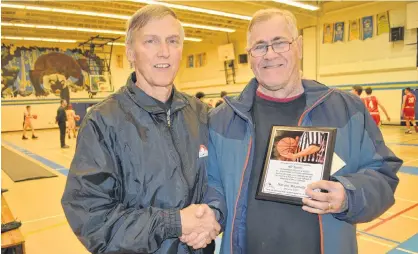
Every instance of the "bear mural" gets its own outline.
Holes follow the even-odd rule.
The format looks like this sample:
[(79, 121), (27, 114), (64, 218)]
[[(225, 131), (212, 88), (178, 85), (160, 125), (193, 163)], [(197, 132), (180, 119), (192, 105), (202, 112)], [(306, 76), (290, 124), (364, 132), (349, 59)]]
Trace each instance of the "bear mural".
[(98, 67), (101, 59), (95, 55), (92, 55), (79, 49), (68, 49), (64, 51), (57, 48), (19, 47), (12, 51), (12, 47), (2, 44), (2, 98), (9, 97), (13, 99), (20, 97), (24, 97), (36, 99), (49, 98), (58, 98), (65, 99), (70, 102), (71, 94), (82, 91), (87, 91), (90, 95), (89, 75), (102, 75), (103, 69)]
[(66, 99), (69, 103), (69, 90), (71, 85), (82, 87), (84, 86), (82, 70), (87, 72), (89, 71), (86, 59), (82, 59), (74, 60), (72, 57), (62, 53), (56, 52), (41, 55), (35, 62), (33, 71), (31, 69), (29, 73), (32, 84), (35, 89), (36, 96), (48, 95), (50, 92), (58, 96), (59, 95), (61, 99)]

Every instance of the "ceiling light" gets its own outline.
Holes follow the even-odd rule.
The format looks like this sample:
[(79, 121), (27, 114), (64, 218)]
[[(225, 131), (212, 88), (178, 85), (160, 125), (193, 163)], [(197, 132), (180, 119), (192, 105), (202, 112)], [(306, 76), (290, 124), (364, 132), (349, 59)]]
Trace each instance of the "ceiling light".
[(315, 11), (319, 9), (319, 7), (317, 6), (306, 4), (300, 2), (296, 2), (291, 0), (272, 0), (275, 2), (286, 4), (288, 5), (297, 7), (313, 11)]
[(75, 40), (63, 39), (47, 38), (29, 37), (24, 37), (6, 36), (1, 36), (2, 39), (15, 40), (35, 41), (39, 41), (54, 42), (61, 42), (70, 43), (74, 43), (77, 41)]
[(196, 7), (173, 4), (165, 2), (161, 2), (150, 0), (132, 0), (130, 1), (148, 4), (156, 4), (165, 6), (171, 8), (176, 9), (187, 10), (189, 11), (202, 13), (220, 16), (244, 20), (251, 20), (252, 18), (251, 16), (247, 16), (236, 14), (219, 11), (207, 9), (200, 8)]
[(188, 23), (183, 23), (183, 22), (181, 23), (183, 27), (199, 28), (202, 29), (217, 31), (219, 31), (231, 33), (236, 31), (235, 29), (225, 28), (211, 26), (203, 25), (194, 24)]
[[(32, 10), (45, 11), (62, 13), (84, 15), (89, 16), (102, 17), (119, 19), (126, 20), (127, 20), (132, 16), (114, 14), (94, 12), (88, 11), (70, 10), (66, 9), (52, 8), (32, 6), (21, 5), (15, 4), (7, 4), (1, 3), (0, 5), (1, 7), (10, 8), (15, 8)], [(229, 33), (235, 32), (235, 29), (233, 29), (211, 26), (203, 25), (187, 23), (183, 23), (181, 24), (185, 27), (197, 28), (209, 30), (227, 32), (231, 32)]]
[(125, 46), (125, 43), (115, 42), (110, 42), (106, 44), (108, 45), (112, 45), (113, 44), (115, 46)]
[[(29, 24), (13, 23), (3, 22), (2, 21), (1, 26), (10, 26), (40, 29), (50, 29), (59, 30), (70, 31), (68, 30), (75, 31), (85, 32), (98, 33), (105, 33), (109, 34), (126, 35), (125, 31), (111, 30), (95, 29), (85, 28), (73, 27), (55, 26), (47, 25)], [(202, 40), (201, 38), (187, 37), (185, 37), (184, 40), (187, 41), (201, 42)]]

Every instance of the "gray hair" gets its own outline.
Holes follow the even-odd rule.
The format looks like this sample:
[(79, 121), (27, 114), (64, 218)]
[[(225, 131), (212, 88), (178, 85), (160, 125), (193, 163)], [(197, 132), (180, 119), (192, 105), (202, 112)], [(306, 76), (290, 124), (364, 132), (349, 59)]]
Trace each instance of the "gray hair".
[(290, 11), (274, 8), (268, 8), (270, 9), (265, 9), (257, 11), (253, 16), (249, 24), (247, 32), (247, 46), (250, 47), (250, 34), (252, 30), (255, 25), (261, 22), (266, 21), (276, 16), (280, 16), (284, 17), (287, 23), (287, 25), (292, 35), (293, 39), (296, 39), (299, 35), (297, 27), (297, 21), (295, 17)]
[[(171, 16), (177, 20), (178, 18), (174, 11), (169, 8), (165, 6), (159, 5), (148, 5), (141, 8), (128, 20), (126, 33), (125, 44), (128, 45), (132, 43), (134, 36), (135, 32), (136, 32), (145, 26), (151, 21), (157, 19), (161, 19), (167, 16)], [(184, 30), (181, 25), (181, 39), (184, 40)]]

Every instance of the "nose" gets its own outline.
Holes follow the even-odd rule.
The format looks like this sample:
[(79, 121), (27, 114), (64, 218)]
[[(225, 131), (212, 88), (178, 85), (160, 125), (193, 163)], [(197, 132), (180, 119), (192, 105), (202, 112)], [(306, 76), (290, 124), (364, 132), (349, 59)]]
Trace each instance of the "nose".
[(265, 55), (264, 54), (264, 59), (269, 60), (269, 59), (273, 59), (279, 56), (280, 55), (273, 50), (273, 46), (271, 45), (270, 44), (267, 48), (267, 51)]
[(170, 52), (168, 44), (165, 42), (163, 42), (160, 47), (158, 54), (159, 57), (168, 58), (170, 56)]

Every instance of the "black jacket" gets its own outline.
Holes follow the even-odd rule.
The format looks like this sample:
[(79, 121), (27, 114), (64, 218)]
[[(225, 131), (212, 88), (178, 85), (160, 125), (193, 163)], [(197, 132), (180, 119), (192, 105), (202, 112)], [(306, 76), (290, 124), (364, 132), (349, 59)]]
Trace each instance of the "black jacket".
[(66, 122), (67, 120), (66, 112), (64, 108), (61, 106), (60, 106), (57, 111), (57, 114), (56, 119), (57, 123), (61, 124)]
[[(79, 133), (75, 155), (71, 166), (62, 200), (62, 204), (68, 221), (74, 232), (87, 249), (94, 253), (191, 253), (192, 249), (178, 240), (182, 232), (179, 210), (195, 203), (201, 203), (207, 187), (207, 175), (206, 171), (208, 132), (207, 125), (207, 108), (198, 100), (174, 90), (170, 111), (166, 112), (159, 106), (154, 99), (135, 86), (135, 77), (133, 73), (124, 87), (94, 107), (84, 119)], [(201, 249), (193, 253), (202, 253)]]

